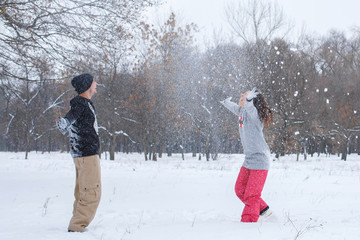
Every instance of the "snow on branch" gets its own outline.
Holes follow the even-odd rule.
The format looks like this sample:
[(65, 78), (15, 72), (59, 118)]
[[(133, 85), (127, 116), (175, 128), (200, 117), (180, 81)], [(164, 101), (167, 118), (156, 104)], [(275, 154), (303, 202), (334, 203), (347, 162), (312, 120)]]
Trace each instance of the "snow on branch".
[(123, 117), (120, 118), (123, 118), (125, 120), (139, 124), (141, 124), (141, 123), (135, 120)]
[(119, 131), (115, 131), (115, 135), (120, 135), (121, 134), (129, 138), (132, 143), (136, 143), (137, 142), (133, 141), (129, 135), (121, 130)]
[(100, 126), (97, 128), (105, 131), (109, 134), (111, 135), (111, 133), (107, 130), (108, 129), (102, 126)]
[(21, 102), (25, 105), (27, 105), (27, 101), (20, 96), (16, 91), (12, 90), (13, 94), (15, 94), (16, 97), (21, 100)]
[(128, 134), (121, 130), (120, 131), (116, 131), (113, 133), (111, 132), (106, 128), (102, 126), (99, 126), (98, 129), (101, 129), (107, 132), (107, 134), (111, 136), (111, 137), (115, 135), (116, 135), (116, 136), (121, 134), (129, 138), (132, 143), (136, 143), (135, 141), (131, 139), (131, 138)]
[(13, 115), (9, 113), (9, 114), (11, 118), (7, 126), (7, 128), (5, 134), (6, 136), (8, 134), (10, 126), (14, 118), (14, 115)]
[(202, 109), (203, 108), (207, 111), (210, 116), (211, 114), (211, 113), (209, 109), (204, 105), (202, 105)]
[(45, 135), (43, 134), (38, 135), (36, 138), (33, 139), (36, 141)]
[(58, 106), (59, 105), (63, 103), (63, 101), (58, 102), (60, 98), (64, 96), (68, 91), (71, 91), (69, 90), (66, 91), (57, 97), (53, 103), (41, 113), (45, 114), (48, 110), (49, 110), (53, 108)]
[(129, 118), (123, 117), (117, 112), (114, 112), (114, 114), (115, 114), (121, 118), (125, 120), (139, 124), (142, 124), (137, 121)]
[(30, 104), (31, 103), (33, 99), (35, 99), (38, 94), (39, 94), (40, 90), (40, 88), (29, 100), (27, 104)]
[(40, 88), (29, 100), (23, 98), (18, 94), (16, 90), (12, 89), (11, 90), (19, 100), (21, 100), (22, 103), (26, 106), (28, 106), (36, 97), (39, 93), (40, 92)]
[(331, 133), (335, 133), (342, 137), (346, 139), (347, 138), (346, 134), (342, 133), (337, 130), (332, 130), (328, 132)]

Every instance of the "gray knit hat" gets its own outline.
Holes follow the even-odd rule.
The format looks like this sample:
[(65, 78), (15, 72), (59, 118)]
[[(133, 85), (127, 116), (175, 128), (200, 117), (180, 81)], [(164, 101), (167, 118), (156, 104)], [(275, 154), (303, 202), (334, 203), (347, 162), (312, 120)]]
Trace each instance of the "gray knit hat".
[(90, 88), (93, 81), (93, 77), (92, 75), (88, 73), (85, 73), (74, 77), (71, 82), (72, 86), (74, 87), (76, 92), (79, 94), (80, 94), (86, 91)]

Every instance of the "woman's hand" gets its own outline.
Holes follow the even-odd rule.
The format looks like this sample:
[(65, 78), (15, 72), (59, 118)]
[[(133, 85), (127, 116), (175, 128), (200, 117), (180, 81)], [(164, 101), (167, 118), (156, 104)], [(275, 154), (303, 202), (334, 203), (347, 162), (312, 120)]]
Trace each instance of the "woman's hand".
[(256, 98), (259, 93), (260, 92), (258, 92), (256, 87), (255, 86), (252, 90), (252, 91), (249, 92), (246, 98), (248, 102), (249, 101), (250, 101), (254, 98)]

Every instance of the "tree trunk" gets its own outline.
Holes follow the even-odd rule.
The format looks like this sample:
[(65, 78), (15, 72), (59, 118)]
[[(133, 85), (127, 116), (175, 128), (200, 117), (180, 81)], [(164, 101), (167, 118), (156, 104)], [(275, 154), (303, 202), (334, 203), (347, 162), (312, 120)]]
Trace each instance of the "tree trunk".
[(30, 151), (30, 137), (28, 131), (26, 134), (26, 150), (25, 157), (26, 161), (28, 158), (28, 154)]
[(147, 148), (148, 147), (144, 146), (144, 153), (145, 161), (148, 161), (148, 155), (147, 157), (148, 151), (147, 153)]
[(124, 140), (124, 148), (123, 149), (124, 153), (129, 154), (129, 141), (127, 137), (125, 137)]
[(182, 156), (182, 160), (185, 160), (184, 151), (185, 151), (184, 146), (184, 137), (182, 137), (181, 142), (181, 147), (180, 145)]
[(207, 150), (206, 155), (206, 160), (209, 161), (210, 159), (210, 154)]
[(65, 136), (61, 134), (62, 136), (61, 135), (61, 140), (60, 151), (61, 153), (66, 151), (66, 144), (68, 144), (68, 141), (66, 141), (67, 139), (65, 141)]
[(116, 139), (117, 135), (115, 134), (114, 133), (111, 137), (110, 146), (110, 160), (115, 160), (115, 153)]
[(196, 140), (194, 140), (194, 142), (192, 144), (192, 157), (196, 157), (197, 151), (197, 147)]
[(341, 159), (342, 160), (346, 161), (347, 159), (347, 153), (346, 152), (342, 152)]
[(49, 135), (49, 140), (48, 153), (50, 153), (51, 152), (53, 147), (52, 142), (52, 136), (51, 131)]
[(283, 141), (284, 139), (281, 134), (279, 135), (277, 135), (275, 141), (276, 145), (275, 150), (275, 158), (279, 160), (280, 156), (284, 156), (285, 154), (285, 150), (284, 146), (285, 142)]
[(198, 138), (196, 133), (191, 134), (193, 135), (193, 139), (194, 139), (192, 143), (192, 157), (196, 157), (196, 155), (198, 151)]
[(210, 159), (210, 150), (209, 141), (206, 141), (205, 146), (205, 151), (206, 161), (209, 161)]
[(341, 160), (342, 160), (346, 161), (347, 159), (347, 141), (345, 141), (343, 145), (342, 150)]
[(307, 150), (305, 142), (303, 145), (304, 157), (304, 161), (307, 160)]
[(148, 145), (147, 136), (145, 132), (142, 139), (143, 144), (144, 152), (145, 161), (148, 161), (148, 154), (147, 156), (149, 148)]
[[(154, 144), (153, 143), (151, 148), (152, 150), (152, 159), (153, 161), (157, 161), (157, 160), (156, 145)], [(151, 155), (150, 153), (150, 157), (151, 159)]]
[(167, 142), (166, 149), (168, 158), (169, 157), (173, 156), (172, 155), (172, 147), (171, 147), (169, 142)]
[(163, 150), (164, 146), (164, 141), (162, 140), (161, 139), (158, 153), (158, 157), (161, 158), (162, 158), (162, 156), (164, 149)]

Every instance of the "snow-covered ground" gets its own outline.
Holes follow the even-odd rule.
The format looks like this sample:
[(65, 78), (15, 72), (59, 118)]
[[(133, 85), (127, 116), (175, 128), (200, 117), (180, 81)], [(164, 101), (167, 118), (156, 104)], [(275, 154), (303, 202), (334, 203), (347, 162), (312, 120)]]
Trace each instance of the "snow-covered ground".
[(234, 184), (239, 170), (244, 159), (244, 155), (221, 155), (218, 161), (199, 161), (187, 154), (185, 162), (181, 160), (181, 156), (165, 157), (157, 162), (145, 161), (142, 154), (118, 154), (115, 161), (101, 159), (103, 187), (102, 199), (96, 217), (85, 233), (67, 233), (67, 227), (72, 211), (74, 180), (75, 175), (72, 159), (68, 153), (30, 153), (29, 160), (24, 160), (24, 153), (0, 153), (0, 240), (63, 240), (67, 239), (132, 240), (208, 240), (270, 239), (349, 240), (360, 239), (360, 155), (351, 155), (346, 163), (336, 156), (328, 157), (314, 157), (296, 162), (296, 156), (287, 156), (278, 161), (272, 163), (263, 193), (263, 197), (275, 214), (262, 223), (241, 223), (240, 219), (243, 205), (234, 192)]

